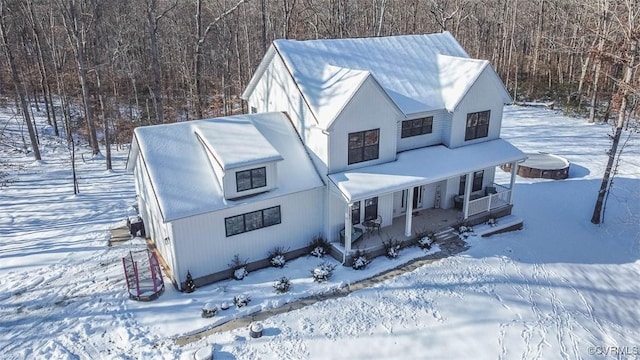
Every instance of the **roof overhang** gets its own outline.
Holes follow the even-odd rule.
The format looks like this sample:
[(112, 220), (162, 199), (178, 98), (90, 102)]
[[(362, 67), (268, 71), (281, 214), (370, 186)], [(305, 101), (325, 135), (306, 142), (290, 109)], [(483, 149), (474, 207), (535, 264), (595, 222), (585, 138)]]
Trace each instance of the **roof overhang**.
[(408, 151), (398, 154), (396, 161), (366, 167), (333, 174), (327, 176), (335, 186), (331, 189), (339, 193), (349, 203), (406, 189), (416, 186), (437, 182), (489, 167), (525, 160), (527, 156), (517, 148), (503, 139), (498, 139), (452, 149), (442, 145), (434, 146)]

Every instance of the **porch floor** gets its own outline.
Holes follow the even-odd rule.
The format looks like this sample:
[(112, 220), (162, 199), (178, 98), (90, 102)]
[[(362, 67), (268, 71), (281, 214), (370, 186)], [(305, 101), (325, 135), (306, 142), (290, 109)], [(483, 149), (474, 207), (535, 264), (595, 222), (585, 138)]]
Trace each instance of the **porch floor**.
[[(381, 246), (383, 240), (387, 240), (391, 238), (404, 242), (409, 241), (416, 238), (418, 232), (440, 232), (459, 223), (462, 219), (462, 212), (457, 209), (432, 209), (425, 209), (413, 211), (412, 228), (411, 236), (406, 237), (404, 233), (406, 219), (404, 215), (394, 218), (392, 225), (380, 228), (379, 232), (375, 230), (369, 233), (365, 233), (362, 238), (352, 244), (352, 249), (356, 249), (369, 250)], [(344, 252), (344, 246), (338, 242), (333, 244), (342, 252)]]

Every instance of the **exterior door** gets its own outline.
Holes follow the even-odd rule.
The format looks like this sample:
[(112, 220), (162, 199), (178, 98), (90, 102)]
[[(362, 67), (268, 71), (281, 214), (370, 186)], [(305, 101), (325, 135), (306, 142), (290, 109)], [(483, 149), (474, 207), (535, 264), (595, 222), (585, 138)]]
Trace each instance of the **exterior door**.
[(422, 186), (418, 186), (413, 188), (413, 209), (418, 209), (422, 207), (422, 202), (423, 188)]

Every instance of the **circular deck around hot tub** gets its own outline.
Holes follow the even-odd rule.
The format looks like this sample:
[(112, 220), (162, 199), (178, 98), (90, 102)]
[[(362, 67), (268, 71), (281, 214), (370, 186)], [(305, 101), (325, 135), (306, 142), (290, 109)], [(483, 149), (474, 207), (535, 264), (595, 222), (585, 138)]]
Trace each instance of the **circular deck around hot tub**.
[[(528, 159), (519, 164), (517, 174), (523, 177), (532, 178), (541, 178), (558, 180), (568, 178), (569, 174), (570, 162), (566, 159), (556, 155), (545, 153), (527, 153)], [(501, 166), (503, 170), (508, 172), (511, 171), (511, 164), (506, 164)]]

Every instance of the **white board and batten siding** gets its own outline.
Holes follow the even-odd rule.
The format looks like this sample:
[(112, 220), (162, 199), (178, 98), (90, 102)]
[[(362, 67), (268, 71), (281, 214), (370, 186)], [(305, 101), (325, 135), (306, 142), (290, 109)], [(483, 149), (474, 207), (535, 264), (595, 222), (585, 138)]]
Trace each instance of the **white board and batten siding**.
[[(490, 68), (485, 68), (478, 78), (469, 89), (466, 94), (459, 103), (453, 114), (449, 147), (454, 148), (499, 138), (503, 112), (504, 102), (503, 97), (504, 89), (499, 88), (500, 84), (496, 81)], [(490, 110), (490, 117), (488, 137), (465, 141), (467, 114)]]
[(286, 112), (301, 138), (309, 151), (310, 157), (320, 174), (326, 174), (327, 153), (328, 153), (327, 137), (318, 126), (317, 122), (295, 83), (291, 77), (288, 70), (279, 55), (274, 54), (265, 70), (247, 100), (249, 108), (255, 108), (258, 113), (275, 111)]
[[(172, 222), (173, 234), (180, 240), (175, 245), (180, 264), (179, 274), (176, 274), (178, 281), (184, 281), (188, 270), (195, 279), (229, 269), (228, 265), (236, 253), (243, 260), (247, 259), (251, 262), (266, 259), (269, 251), (278, 246), (291, 251), (306, 247), (315, 235), (322, 234), (324, 209), (323, 199), (325, 192), (323, 187), (253, 203), (251, 202), (217, 211), (176, 220)], [(280, 224), (226, 237), (225, 218), (268, 208), (280, 205), (281, 219)]]
[[(329, 132), (329, 173), (334, 173), (356, 168), (387, 162), (395, 160), (396, 150), (397, 123), (403, 116), (386, 94), (373, 78), (369, 77), (361, 85), (330, 127)], [(378, 159), (348, 165), (348, 133), (379, 129), (379, 154)]]
[(155, 195), (153, 192), (153, 188), (150, 184), (150, 179), (145, 166), (143, 166), (142, 158), (138, 158), (139, 164), (135, 167), (134, 176), (138, 197), (139, 214), (143, 221), (146, 233), (146, 237), (152, 239), (157, 249), (170, 267), (174, 269), (176, 264), (173, 251), (170, 241), (165, 242), (164, 238), (171, 238), (171, 230), (168, 225), (162, 221), (162, 215)]

